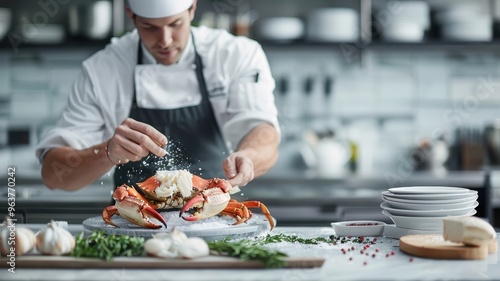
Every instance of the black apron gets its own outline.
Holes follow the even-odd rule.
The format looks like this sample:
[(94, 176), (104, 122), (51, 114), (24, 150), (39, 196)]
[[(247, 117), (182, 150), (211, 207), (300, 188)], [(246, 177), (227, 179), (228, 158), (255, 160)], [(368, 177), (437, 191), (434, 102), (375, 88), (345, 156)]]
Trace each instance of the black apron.
[[(167, 136), (168, 140), (167, 153), (166, 157), (158, 157), (150, 153), (148, 156), (139, 161), (117, 166), (114, 173), (114, 181), (115, 187), (125, 184), (132, 185), (153, 176), (159, 170), (170, 170), (185, 169), (204, 178), (225, 178), (222, 167), (223, 160), (228, 156), (228, 151), (223, 139), (210, 102), (203, 71), (203, 66), (201, 58), (197, 52), (193, 36), (192, 36), (195, 55), (195, 71), (202, 99), (199, 105), (174, 109), (154, 109), (140, 108), (136, 101), (136, 89), (134, 85), (133, 101), (129, 117), (141, 122), (149, 124)], [(143, 53), (140, 40), (138, 46), (137, 65), (142, 64)]]

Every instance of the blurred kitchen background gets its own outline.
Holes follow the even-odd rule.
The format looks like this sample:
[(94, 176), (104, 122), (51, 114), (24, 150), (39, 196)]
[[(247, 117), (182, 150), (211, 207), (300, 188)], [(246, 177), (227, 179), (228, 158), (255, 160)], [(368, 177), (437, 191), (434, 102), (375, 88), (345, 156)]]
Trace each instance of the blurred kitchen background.
[[(500, 136), (500, 0), (460, 1), (456, 0), (400, 1), (370, 0), (272, 0), (199, 0), (195, 24), (227, 29), (231, 33), (259, 40), (266, 52), (276, 81), (275, 99), (279, 110), (283, 136), (278, 164), (268, 174), (245, 187), (237, 199), (259, 200), (265, 203), (281, 225), (327, 225), (331, 221), (360, 219), (389, 220), (381, 214), (381, 191), (394, 186), (423, 185), (463, 186), (481, 191), (479, 213), (500, 228)], [(110, 201), (111, 175), (106, 175), (89, 187), (77, 192), (50, 191), (42, 186), (39, 167), (34, 154), (34, 147), (40, 138), (54, 123), (66, 101), (74, 79), (80, 71), (82, 61), (117, 37), (134, 28), (124, 14), (124, 0), (103, 1), (99, 0), (1, 0), (0, 5), (0, 165), (1, 190), (0, 215), (7, 210), (7, 167), (16, 166), (17, 193), (16, 214), (21, 221), (37, 223), (53, 218), (78, 223), (91, 216), (96, 216)]]

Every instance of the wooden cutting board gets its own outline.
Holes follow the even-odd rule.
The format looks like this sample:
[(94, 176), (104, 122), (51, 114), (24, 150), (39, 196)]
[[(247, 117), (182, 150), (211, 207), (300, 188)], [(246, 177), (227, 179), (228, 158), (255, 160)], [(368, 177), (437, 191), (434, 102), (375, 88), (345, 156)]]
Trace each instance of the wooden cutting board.
[[(145, 268), (168, 269), (181, 269), (194, 268), (198, 269), (249, 268), (264, 268), (263, 262), (255, 261), (244, 261), (236, 258), (219, 256), (211, 256), (194, 259), (166, 259), (150, 257), (117, 257), (110, 261), (105, 261), (94, 258), (79, 258), (63, 256), (53, 256), (30, 255), (15, 258), (16, 268)], [(308, 268), (321, 267), (324, 262), (324, 258), (298, 258), (290, 257), (286, 259), (286, 268)], [(0, 260), (0, 267), (5, 268), (9, 266), (7, 258), (2, 257)]]
[(420, 234), (416, 235), (406, 235), (401, 237), (399, 245), (402, 251), (415, 256), (427, 258), (442, 259), (465, 259), (469, 260), (480, 259), (484, 259), (489, 255), (487, 254), (496, 252), (498, 248), (498, 244), (497, 240), (493, 240), (489, 245), (479, 246), (467, 246), (460, 243), (456, 243), (448, 241), (444, 241), (442, 234)]

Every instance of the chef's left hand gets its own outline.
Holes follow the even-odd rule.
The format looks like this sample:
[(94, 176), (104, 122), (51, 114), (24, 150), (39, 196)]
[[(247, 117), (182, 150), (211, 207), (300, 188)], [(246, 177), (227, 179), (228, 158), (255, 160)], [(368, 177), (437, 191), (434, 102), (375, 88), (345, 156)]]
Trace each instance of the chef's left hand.
[(244, 186), (254, 179), (254, 168), (252, 160), (246, 155), (242, 152), (234, 152), (227, 157), (223, 163), (223, 169), (225, 174), (229, 181), (232, 186)]

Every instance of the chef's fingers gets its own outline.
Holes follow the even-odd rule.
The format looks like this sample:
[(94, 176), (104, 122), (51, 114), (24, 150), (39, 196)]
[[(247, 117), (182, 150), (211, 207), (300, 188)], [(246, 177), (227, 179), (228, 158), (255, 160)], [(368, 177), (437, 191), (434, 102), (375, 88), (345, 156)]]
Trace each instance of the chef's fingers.
[(230, 179), (234, 178), (237, 174), (237, 172), (234, 157), (231, 155), (225, 159), (223, 163), (223, 169), (225, 174), (228, 179)]
[(249, 171), (245, 171), (237, 173), (236, 176), (231, 179), (228, 180), (231, 185), (234, 186), (241, 186), (239, 187), (245, 186), (251, 181), (254, 179), (254, 174), (252, 170), (247, 170)]
[(163, 148), (167, 143), (167, 138), (153, 127), (145, 123), (139, 122), (134, 120), (128, 117), (119, 127), (120, 128), (124, 125), (122, 129), (125, 131), (130, 130), (128, 138), (145, 148), (150, 152), (157, 156), (161, 157), (165, 156), (166, 152)]
[(149, 151), (137, 144), (131, 141), (122, 135), (116, 134), (107, 142), (107, 150), (108, 156), (113, 163), (118, 164), (123, 164), (130, 161), (139, 161), (144, 157), (148, 155)]
[[(245, 186), (254, 179), (254, 175), (253, 162), (247, 157), (242, 156), (237, 154), (228, 156), (225, 161), (223, 167), (224, 167), (224, 171), (228, 177), (230, 183), (234, 186)], [(235, 172), (235, 174), (232, 173)]]

